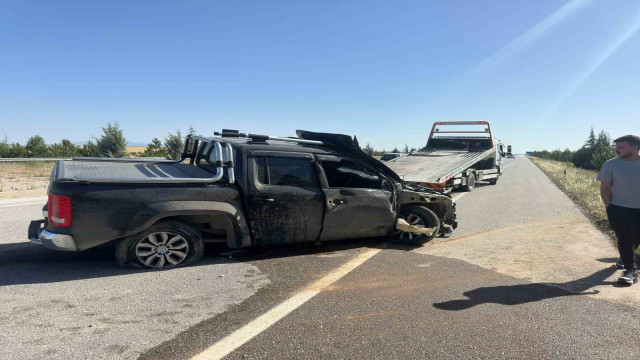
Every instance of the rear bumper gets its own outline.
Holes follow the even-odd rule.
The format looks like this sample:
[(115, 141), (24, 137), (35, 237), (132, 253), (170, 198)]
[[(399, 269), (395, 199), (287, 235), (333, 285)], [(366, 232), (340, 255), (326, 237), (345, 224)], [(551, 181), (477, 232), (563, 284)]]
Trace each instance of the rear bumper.
[(43, 228), (44, 220), (31, 221), (28, 232), (29, 240), (34, 243), (40, 244), (51, 249), (63, 251), (77, 251), (78, 249), (72, 236), (64, 234), (59, 234), (53, 233)]

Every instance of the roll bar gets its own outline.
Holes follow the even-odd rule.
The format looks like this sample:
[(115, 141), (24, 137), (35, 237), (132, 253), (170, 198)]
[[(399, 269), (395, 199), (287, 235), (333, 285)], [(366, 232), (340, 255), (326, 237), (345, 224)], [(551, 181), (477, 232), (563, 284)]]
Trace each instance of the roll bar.
[(297, 143), (301, 144), (320, 145), (325, 145), (325, 143), (321, 141), (313, 140), (308, 140), (297, 138), (280, 137), (276, 136), (264, 135), (245, 133), (241, 133), (236, 130), (231, 130), (223, 129), (223, 132), (214, 132), (214, 134), (223, 137), (246, 138), (256, 141), (276, 140), (279, 141)]

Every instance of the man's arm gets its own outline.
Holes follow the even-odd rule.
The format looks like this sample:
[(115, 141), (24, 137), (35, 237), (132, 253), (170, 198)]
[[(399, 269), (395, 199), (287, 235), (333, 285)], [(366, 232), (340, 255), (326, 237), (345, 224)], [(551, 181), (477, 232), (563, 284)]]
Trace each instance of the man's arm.
[(600, 192), (602, 200), (606, 208), (610, 205), (611, 201), (611, 181), (601, 181), (600, 188)]

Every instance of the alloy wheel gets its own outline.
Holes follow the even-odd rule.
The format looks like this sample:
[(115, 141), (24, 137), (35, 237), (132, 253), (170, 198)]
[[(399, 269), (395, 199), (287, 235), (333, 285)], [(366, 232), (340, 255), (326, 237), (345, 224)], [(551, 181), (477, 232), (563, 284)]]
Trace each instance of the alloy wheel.
[(159, 269), (174, 266), (179, 264), (186, 259), (189, 252), (189, 245), (186, 239), (180, 235), (168, 232), (156, 232), (148, 235), (137, 243), (135, 249), (135, 253), (139, 261), (143, 264), (148, 267)]
[[(423, 228), (425, 227), (425, 223), (421, 217), (415, 214), (410, 213), (405, 216), (401, 216), (408, 224)], [(400, 232), (399, 237), (405, 240), (411, 240), (418, 237), (423, 236), (423, 234), (417, 234), (409, 232)]]

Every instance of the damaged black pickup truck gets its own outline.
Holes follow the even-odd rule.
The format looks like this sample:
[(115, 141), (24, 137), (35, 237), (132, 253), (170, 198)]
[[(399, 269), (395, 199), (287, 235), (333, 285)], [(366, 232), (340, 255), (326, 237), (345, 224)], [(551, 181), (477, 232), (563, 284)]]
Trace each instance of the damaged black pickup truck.
[[(187, 136), (181, 160), (147, 161), (136, 159), (77, 158), (58, 162), (52, 171), (48, 204), (44, 207), (45, 219), (32, 222), (29, 228), (29, 240), (55, 250), (77, 251), (116, 241), (116, 258), (120, 264), (154, 268), (165, 268), (194, 263), (203, 255), (204, 242), (224, 242), (229, 248), (387, 236), (404, 243), (423, 244), (435, 236), (447, 236), (456, 228), (455, 207), (450, 196), (427, 189), (407, 187), (393, 171), (360, 150), (356, 139), (345, 135), (298, 131), (296, 139), (239, 133), (234, 130), (224, 130), (215, 137)], [(398, 231), (412, 225), (413, 229), (434, 228), (432, 233)]]

